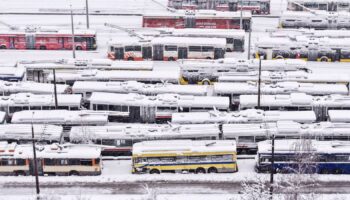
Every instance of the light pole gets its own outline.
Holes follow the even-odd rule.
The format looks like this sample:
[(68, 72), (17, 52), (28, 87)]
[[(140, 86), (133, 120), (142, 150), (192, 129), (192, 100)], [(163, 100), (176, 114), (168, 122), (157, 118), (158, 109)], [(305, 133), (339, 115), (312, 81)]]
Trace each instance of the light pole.
[(251, 51), (250, 53), (251, 47), (251, 34), (252, 22), (250, 21), (249, 35), (248, 40), (248, 60), (250, 60), (250, 59), (251, 54), (250, 56)]
[(73, 12), (72, 7), (70, 4), (71, 14), (71, 21), (72, 37), (72, 48), (73, 56), (74, 60), (76, 58), (75, 51), (75, 40), (74, 31), (74, 27)]
[(32, 133), (32, 138), (33, 154), (33, 160), (34, 164), (33, 162), (34, 171), (36, 186), (36, 190), (37, 198), (39, 198), (40, 192), (39, 183), (38, 170), (36, 152), (35, 142), (34, 133), (33, 120), (33, 116), (34, 112), (32, 114), (31, 131)]
[(272, 152), (271, 161), (270, 176), (270, 199), (272, 200), (273, 198), (273, 194), (274, 186), (273, 188), (274, 178), (274, 156), (275, 140), (275, 136), (273, 133), (272, 138), (272, 145), (271, 154)]
[(240, 29), (243, 29), (243, 0), (240, 0)]
[(57, 92), (56, 81), (56, 76), (55, 69), (53, 69), (53, 74), (54, 88), (54, 92), (55, 104), (55, 108), (57, 111), (58, 107)]
[(88, 0), (86, 0), (86, 21), (87, 29), (89, 29), (89, 11), (88, 4)]
[(258, 82), (258, 106), (257, 104), (258, 109), (260, 109), (261, 97), (261, 72), (262, 62), (261, 64), (263, 57), (264, 56), (260, 56), (259, 63), (259, 67)]

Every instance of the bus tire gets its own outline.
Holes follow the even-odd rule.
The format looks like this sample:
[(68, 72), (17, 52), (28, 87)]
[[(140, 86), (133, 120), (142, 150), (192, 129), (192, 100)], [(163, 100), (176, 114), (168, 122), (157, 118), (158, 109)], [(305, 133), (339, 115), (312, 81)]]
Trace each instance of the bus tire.
[(134, 58), (132, 57), (128, 57), (127, 60), (130, 61), (134, 61)]
[(82, 50), (82, 47), (81, 46), (77, 46), (76, 49), (77, 50)]
[(213, 59), (210, 57), (206, 57), (206, 59)]
[(5, 49), (8, 48), (4, 45), (2, 45), (1, 44), (0, 49)]
[(218, 173), (218, 171), (215, 167), (211, 167), (208, 169), (208, 173)]
[(323, 62), (328, 62), (328, 57), (322, 56), (324, 57), (321, 57), (320, 61)]
[(176, 60), (172, 57), (170, 57), (169, 56), (168, 61), (174, 61)]
[(46, 50), (47, 49), (46, 46), (40, 46), (39, 49), (42, 50)]
[(26, 173), (23, 171), (15, 171), (15, 176), (26, 176)]
[(69, 176), (79, 176), (79, 172), (78, 172), (74, 170), (69, 172)]
[(284, 57), (280, 55), (276, 56), (276, 59), (284, 59)]
[(210, 85), (210, 80), (206, 79), (202, 80), (202, 85)]
[(150, 174), (160, 174), (160, 171), (157, 169), (152, 169), (151, 171), (150, 169)]
[(207, 171), (203, 168), (197, 168), (195, 172), (197, 174), (205, 174), (206, 172)]

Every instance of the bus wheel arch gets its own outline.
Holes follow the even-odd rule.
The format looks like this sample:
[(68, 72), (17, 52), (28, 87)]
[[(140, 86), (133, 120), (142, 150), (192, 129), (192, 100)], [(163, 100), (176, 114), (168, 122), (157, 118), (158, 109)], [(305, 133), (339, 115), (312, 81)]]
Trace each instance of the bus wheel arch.
[(328, 57), (326, 56), (322, 56), (320, 59), (321, 62), (328, 62)]
[(218, 173), (218, 171), (216, 167), (211, 167), (208, 169), (208, 173)]
[(132, 57), (128, 57), (127, 60), (130, 61), (134, 61), (134, 58)]
[(275, 59), (283, 59), (285, 58), (281, 55), (279, 55), (275, 57), (277, 58)]
[(206, 170), (204, 168), (200, 167), (196, 169), (195, 173), (198, 174), (202, 174), (206, 173)]
[(212, 82), (208, 79), (206, 78), (202, 80), (202, 85), (210, 85), (211, 83)]
[(150, 172), (150, 174), (160, 174), (160, 170), (156, 169), (151, 169)]
[(6, 45), (0, 45), (0, 49), (7, 49)]
[(211, 59), (212, 59), (212, 58), (208, 56), (208, 57), (205, 58), (209, 60)]
[(20, 171), (15, 171), (15, 176), (26, 176), (26, 175), (25, 171), (19, 170)]
[(77, 171), (73, 170), (69, 172), (69, 176), (79, 176), (79, 172)]
[(76, 50), (82, 50), (82, 47), (80, 46), (76, 46)]
[(175, 58), (174, 57), (170, 57), (169, 56), (168, 61), (175, 61)]
[(38, 48), (41, 50), (46, 50), (47, 49), (45, 45), (44, 47), (43, 45)]

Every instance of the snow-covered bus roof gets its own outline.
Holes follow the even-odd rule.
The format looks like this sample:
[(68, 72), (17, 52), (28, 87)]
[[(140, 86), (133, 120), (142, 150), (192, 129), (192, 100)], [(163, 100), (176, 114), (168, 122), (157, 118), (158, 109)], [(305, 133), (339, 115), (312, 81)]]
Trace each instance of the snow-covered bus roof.
[[(326, 154), (332, 154), (336, 153), (345, 154), (349, 154), (350, 152), (350, 141), (328, 141), (310, 140), (310, 146), (305, 146), (304, 148), (306, 152), (304, 153)], [(276, 154), (293, 153), (302, 153), (303, 147), (302, 148), (303, 142), (304, 141), (298, 140), (275, 140), (275, 145), (274, 150)], [(272, 146), (271, 144), (271, 140), (267, 140), (258, 143), (258, 154), (271, 154), (271, 150)], [(307, 143), (303, 145), (308, 145)]]
[[(60, 145), (55, 143), (48, 145), (37, 145), (36, 155), (38, 159), (42, 159), (46, 158), (53, 159), (62, 159), (66, 158), (71, 159), (95, 159), (101, 157), (101, 148), (92, 146), (82, 145), (75, 145), (71, 144), (67, 145)], [(10, 154), (4, 154), (4, 156), (16, 158), (29, 159), (33, 158), (33, 150), (31, 145), (23, 145), (9, 144), (7, 148), (12, 150)], [(0, 145), (0, 148), (5, 147), (5, 145)]]
[(334, 122), (350, 122), (350, 110), (328, 110), (328, 115), (329, 121)]
[[(56, 82), (79, 81), (127, 81), (131, 80), (134, 81), (157, 82), (163, 82), (178, 83), (180, 76), (180, 71), (174, 71), (170, 73), (167, 71), (129, 71), (125, 70), (117, 71), (112, 71), (90, 70), (79, 70), (81, 71), (76, 71), (68, 73), (62, 72), (56, 72)], [(53, 81), (53, 75), (51, 72), (48, 78), (49, 81)]]
[[(0, 31), (0, 35), (5, 34), (24, 34), (22, 35), (29, 34), (34, 34), (39, 37), (45, 35), (60, 35), (71, 36), (72, 34), (72, 33), (71, 29), (67, 29), (53, 30), (46, 31), (42, 29), (40, 29), (34, 30), (34, 29), (30, 31), (10, 31), (12, 30), (4, 31)], [(83, 36), (89, 35), (94, 36), (96, 35), (96, 31), (95, 30), (87, 29), (75, 29), (73, 33), (77, 36), (85, 35)]]
[(243, 110), (234, 112), (223, 112), (217, 111), (199, 112), (177, 113), (172, 113), (172, 123), (179, 124), (191, 124), (214, 123), (256, 123), (263, 122), (284, 121), (288, 120), (303, 123), (310, 123), (316, 121), (316, 117), (314, 111), (267, 111), (252, 109)]
[(220, 132), (218, 125), (213, 124), (197, 125), (175, 125), (171, 126), (166, 124), (162, 125), (135, 124), (129, 124), (127, 125), (121, 124), (117, 125), (105, 126), (78, 126), (72, 127), (69, 138), (70, 137), (71, 141), (76, 142), (80, 142), (85, 139), (98, 140), (104, 139), (117, 140), (141, 140), (164, 139), (178, 139), (205, 138), (218, 138)]
[(78, 70), (81, 69), (94, 69), (115, 70), (152, 70), (154, 65), (154, 61), (141, 61), (137, 62), (121, 61), (113, 61), (109, 59), (93, 59), (89, 60), (67, 59), (69, 60), (35, 61), (23, 61), (18, 63), (18, 66), (24, 67), (27, 70), (50, 69)]
[(25, 73), (25, 69), (16, 67), (0, 67), (0, 79), (7, 80), (15, 79), (15, 80), (23, 78)]
[[(319, 106), (326, 107), (350, 107), (350, 97), (346, 95), (336, 95), (318, 96), (314, 96), (308, 95), (304, 93), (292, 93), (289, 95), (261, 95), (261, 99), (260, 102), (261, 106), (266, 107), (266, 106), (273, 107), (315, 107)], [(241, 95), (239, 100), (240, 104), (240, 108), (252, 108), (257, 106), (257, 99), (258, 99), (257, 95)]]
[(212, 30), (214, 29), (204, 29), (192, 28), (180, 29), (176, 29), (172, 28), (174, 29), (169, 29), (165, 30), (166, 32), (167, 33), (163, 35), (179, 36), (184, 37), (209, 37), (228, 38), (234, 38), (243, 39), (245, 36), (245, 32), (244, 30), (232, 29), (215, 29), (215, 31)]
[[(189, 15), (193, 16), (197, 19), (227, 19), (240, 18), (241, 14), (240, 12), (229, 12), (210, 10), (195, 10), (191, 11), (187, 10), (178, 10), (175, 12), (147, 12), (143, 14), (143, 18), (167, 18), (171, 17), (175, 18), (180, 17), (184, 17)], [(243, 11), (242, 13), (242, 17), (245, 18), (251, 18), (252, 16), (251, 12), (249, 11)]]
[[(9, 96), (4, 96), (0, 97), (0, 105), (1, 107), (6, 106), (55, 106), (55, 100), (54, 95), (39, 95), (28, 93), (18, 93), (16, 94), (12, 94)], [(80, 107), (81, 103), (81, 95), (58, 94), (57, 96), (58, 106), (75, 106)]]
[(307, 3), (305, 2), (312, 3), (329, 3), (333, 2), (344, 3), (349, 3), (349, 1), (347, 0), (288, 0), (288, 2), (293, 3)]
[[(1, 125), (0, 126), (0, 140), (32, 140), (32, 132), (31, 125), (29, 124), (3, 124)], [(55, 141), (60, 141), (63, 132), (63, 128), (61, 126), (42, 124), (35, 124), (33, 125), (34, 131), (34, 140)]]
[(177, 141), (171, 140), (164, 140), (160, 141), (154, 140), (156, 141), (146, 141), (133, 144), (133, 156), (140, 156), (146, 154), (146, 155), (159, 154), (167, 154), (184, 155), (194, 153), (215, 153), (213, 152), (222, 153), (227, 153), (232, 152), (232, 153), (236, 152), (236, 143), (233, 139), (232, 141), (228, 140), (224, 141), (220, 140), (175, 140)]
[(108, 123), (108, 114), (103, 112), (86, 110), (77, 111), (61, 110), (32, 110), (30, 111), (25, 111), (15, 112), (12, 117), (11, 123), (16, 124), (28, 124), (33, 123), (37, 124), (39, 123), (46, 124), (79, 125), (104, 125)]
[[(0, 93), (6, 93), (4, 94), (11, 93), (23, 93), (44, 94), (53, 94), (54, 92), (54, 84), (44, 83), (33, 82), (29, 81), (23, 82), (12, 82), (4, 81), (0, 80)], [(68, 85), (56, 84), (56, 89), (58, 94), (62, 94), (67, 92), (69, 88), (69, 86)]]
[(223, 47), (223, 49), (226, 45), (226, 39), (222, 38), (215, 38), (195, 37), (181, 37), (181, 39), (177, 38), (179, 37), (174, 37), (166, 36), (164, 37), (157, 37), (153, 39), (152, 39), (151, 43), (154, 45), (160, 44), (175, 45), (181, 46), (182, 45), (188, 46), (191, 45), (208, 46)]
[[(311, 73), (303, 71), (285, 71), (287, 72), (279, 71), (261, 71), (261, 81), (292, 81), (303, 83), (301, 82), (308, 83), (349, 83), (350, 78), (347, 74), (331, 73)], [(251, 71), (249, 72), (236, 72), (226, 73), (222, 76), (218, 77), (219, 82), (239, 82), (254, 81), (258, 81), (259, 75), (259, 71)]]
[(272, 37), (288, 37), (292, 39), (296, 39), (297, 36), (299, 36), (314, 37), (319, 38), (323, 37), (336, 38), (349, 38), (350, 36), (350, 31), (348, 30), (325, 30), (305, 29), (272, 29), (270, 35)]
[[(281, 94), (300, 93), (304, 93), (312, 95), (320, 95), (337, 94), (341, 94), (345, 95), (349, 93), (347, 86), (344, 84), (332, 84), (310, 83), (286, 82), (279, 82), (275, 83), (261, 83), (261, 94)], [(215, 82), (214, 85), (214, 93), (218, 95), (221, 94), (239, 95), (246, 94), (258, 94), (258, 82), (235, 83), (219, 82)]]
[(147, 84), (139, 82), (134, 81), (118, 82), (103, 82), (81, 81), (76, 81), (72, 88), (73, 93), (99, 92), (125, 93), (135, 93), (148, 95), (152, 95), (168, 93), (172, 93), (184, 95), (206, 96), (208, 92), (208, 86), (202, 85), (182, 85), (167, 83)]
[(153, 107), (175, 107), (182, 108), (180, 107), (203, 108), (208, 108), (229, 109), (229, 97), (204, 96), (183, 95), (173, 94), (159, 94), (155, 96), (147, 96), (133, 93), (125, 94), (111, 93), (97, 92), (93, 92), (90, 99), (90, 103), (93, 104), (119, 105), (130, 106)]
[(311, 12), (290, 11), (287, 10), (288, 11), (284, 11), (281, 16), (281, 19), (286, 18), (294, 17), (299, 19), (306, 18), (310, 18), (315, 17), (327, 19), (329, 17), (342, 17), (346, 18), (350, 16), (350, 13), (345, 11), (334, 12), (330, 12), (323, 10), (314, 10)]

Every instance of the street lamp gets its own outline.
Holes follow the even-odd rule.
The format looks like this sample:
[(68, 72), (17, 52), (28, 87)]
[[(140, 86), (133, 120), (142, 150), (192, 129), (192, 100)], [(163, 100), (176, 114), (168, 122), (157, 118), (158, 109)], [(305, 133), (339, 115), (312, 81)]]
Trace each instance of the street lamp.
[(32, 120), (31, 125), (32, 139), (33, 155), (33, 163), (34, 171), (36, 186), (36, 191), (37, 197), (39, 200), (40, 190), (39, 185), (38, 168), (37, 158), (36, 154), (35, 139), (34, 135), (33, 118), (34, 112), (32, 112)]
[(272, 152), (271, 161), (270, 176), (270, 199), (272, 200), (273, 198), (273, 194), (274, 186), (273, 188), (274, 178), (274, 156), (275, 140), (275, 136), (273, 133), (272, 138), (272, 147), (271, 152), (272, 150), (271, 154)]
[(86, 7), (86, 21), (87, 29), (89, 29), (89, 11), (88, 4), (88, 0), (86, 0), (86, 4), (85, 9)]
[(258, 99), (257, 108), (260, 109), (261, 97), (261, 72), (262, 62), (261, 64), (263, 57), (264, 56), (260, 56), (259, 63), (259, 67), (258, 82)]
[(74, 31), (74, 27), (73, 14), (72, 5), (70, 5), (71, 17), (71, 21), (72, 37), (72, 48), (73, 56), (74, 60), (76, 58), (75, 51), (75, 40)]

